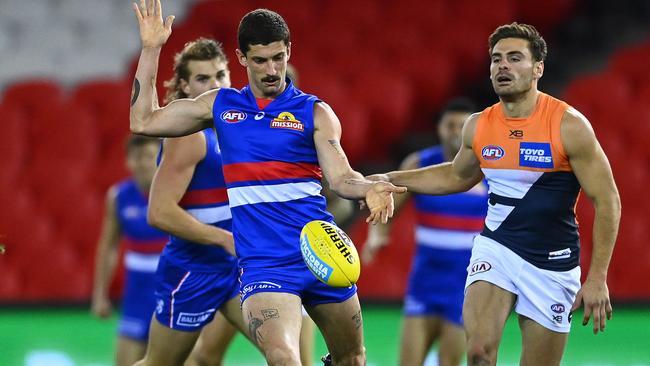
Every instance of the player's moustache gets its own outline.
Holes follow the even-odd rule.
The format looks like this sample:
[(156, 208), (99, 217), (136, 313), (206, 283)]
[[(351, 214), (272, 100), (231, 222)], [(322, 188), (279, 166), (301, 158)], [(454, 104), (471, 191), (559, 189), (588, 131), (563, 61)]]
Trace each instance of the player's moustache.
[(279, 76), (267, 76), (260, 80), (263, 82), (270, 82), (268, 83), (274, 82), (280, 79)]

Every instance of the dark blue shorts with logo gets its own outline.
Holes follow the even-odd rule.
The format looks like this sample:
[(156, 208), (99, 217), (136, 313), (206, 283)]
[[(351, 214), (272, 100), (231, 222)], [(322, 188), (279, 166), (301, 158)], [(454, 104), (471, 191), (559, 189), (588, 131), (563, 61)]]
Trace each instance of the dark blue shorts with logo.
[(309, 270), (303, 261), (291, 265), (260, 268), (256, 267), (242, 268), (240, 275), (240, 294), (242, 303), (250, 296), (256, 293), (263, 292), (281, 292), (295, 294), (301, 298), (303, 304), (308, 306), (329, 303), (338, 303), (343, 302), (355, 295), (357, 291), (356, 285), (345, 288), (336, 288), (325, 284), (316, 278)]
[(156, 306), (155, 317), (159, 323), (172, 329), (184, 331), (198, 331), (206, 325), (213, 319), (215, 314), (225, 303), (238, 295), (239, 285), (237, 280), (238, 272), (235, 264), (230, 268), (213, 272), (199, 272), (189, 271), (184, 268), (173, 263), (163, 255), (160, 260), (156, 275), (157, 279), (156, 292)]

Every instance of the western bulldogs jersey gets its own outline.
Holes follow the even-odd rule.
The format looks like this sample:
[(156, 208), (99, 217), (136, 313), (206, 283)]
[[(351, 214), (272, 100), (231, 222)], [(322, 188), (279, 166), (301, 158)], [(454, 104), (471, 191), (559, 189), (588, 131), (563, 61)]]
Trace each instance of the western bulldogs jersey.
[[(417, 215), (416, 242), (420, 245), (444, 249), (472, 249), (474, 236), (482, 230), (487, 210), (487, 189), (484, 183), (481, 183), (467, 192), (441, 196), (425, 195), (418, 194), (414, 195)], [(438, 164), (445, 161), (444, 152), (441, 146), (433, 146), (419, 152), (420, 160), (420, 167)]]
[(167, 234), (151, 226), (147, 222), (147, 197), (140, 190), (132, 179), (128, 179), (118, 184), (115, 201), (116, 207), (116, 213), (123, 237), (122, 241), (126, 248), (124, 260), (126, 269), (143, 272), (155, 272), (159, 255), (163, 248), (167, 239)]
[(473, 148), (490, 188), (489, 207), (484, 229), (481, 234), (507, 247), (527, 261), (540, 268), (557, 271), (567, 271), (579, 265), (579, 244), (578, 229), (575, 214), (575, 207), (580, 186), (571, 168), (561, 140), (560, 129), (561, 120), (569, 105), (546, 94), (539, 93), (537, 104), (533, 113), (528, 118), (506, 118), (501, 102), (482, 111), (476, 125)]
[[(196, 165), (193, 176), (184, 195), (178, 204), (200, 222), (218, 227), (228, 231), (232, 231), (232, 218), (228, 203), (226, 188), (222, 171), (222, 164), (221, 155), (215, 132), (212, 128), (201, 131), (206, 139), (206, 156)], [(189, 270), (211, 272), (231, 268), (236, 265), (236, 259), (221, 247), (191, 242), (170, 234), (170, 240), (163, 253), (166, 259)]]
[(245, 268), (295, 264), (303, 262), (299, 242), (300, 231), (307, 222), (318, 219), (332, 222), (333, 218), (326, 210), (326, 200), (321, 194), (321, 172), (313, 138), (314, 128), (313, 116), (314, 104), (319, 101), (317, 97), (301, 92), (288, 80), (286, 89), (275, 99), (260, 111), (249, 85), (240, 90), (225, 88), (220, 89), (213, 107), (213, 116), (222, 153), (224, 175), (233, 218), (233, 230), (240, 266)]

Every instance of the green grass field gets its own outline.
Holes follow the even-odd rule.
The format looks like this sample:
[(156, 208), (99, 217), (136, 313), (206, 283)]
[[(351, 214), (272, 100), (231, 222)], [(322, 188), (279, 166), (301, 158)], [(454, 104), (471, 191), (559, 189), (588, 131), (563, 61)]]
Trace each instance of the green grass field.
[[(0, 366), (111, 366), (117, 316), (105, 322), (94, 318), (84, 309), (75, 308), (59, 309), (37, 309), (21, 310), (0, 308)], [(650, 366), (650, 308), (628, 308), (615, 306), (614, 318), (609, 322), (605, 333), (594, 336), (589, 327), (582, 327), (578, 322), (574, 324), (562, 365), (573, 366)], [(401, 311), (397, 306), (364, 306), (364, 320), (368, 365), (396, 365)], [(498, 365), (517, 365), (520, 351), (520, 341), (516, 319), (511, 317), (505, 329)], [(248, 366), (264, 364), (264, 359), (239, 335), (227, 354), (226, 365)], [(325, 346), (318, 336), (315, 359), (325, 352)], [(428, 364), (435, 365), (434, 356)], [(581, 314), (575, 314), (575, 319), (581, 319)]]

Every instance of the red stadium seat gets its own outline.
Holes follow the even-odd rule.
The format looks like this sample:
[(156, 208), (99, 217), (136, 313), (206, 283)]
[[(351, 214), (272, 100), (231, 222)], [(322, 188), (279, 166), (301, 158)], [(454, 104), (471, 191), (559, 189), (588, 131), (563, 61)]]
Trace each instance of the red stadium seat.
[(32, 117), (34, 113), (44, 110), (48, 110), (54, 106), (60, 105), (64, 100), (64, 93), (58, 83), (46, 80), (35, 80), (33, 81), (26, 81), (11, 85), (6, 89), (3, 98), (3, 103), (7, 105), (15, 107), (28, 118)]
[(0, 123), (0, 170), (3, 174), (0, 174), (0, 191), (7, 189), (13, 184), (16, 184), (19, 176), (27, 159), (27, 137), (25, 121), (15, 109), (2, 105), (0, 108), (0, 116), (2, 116), (2, 123)]

